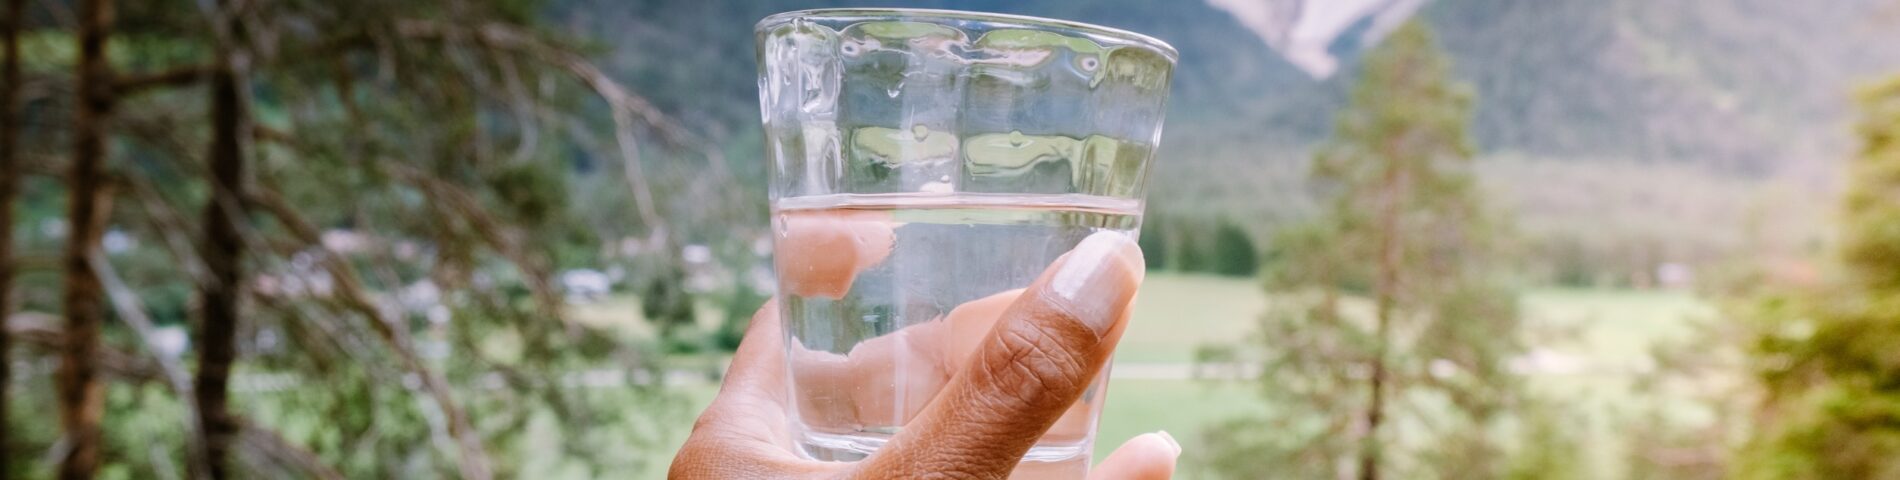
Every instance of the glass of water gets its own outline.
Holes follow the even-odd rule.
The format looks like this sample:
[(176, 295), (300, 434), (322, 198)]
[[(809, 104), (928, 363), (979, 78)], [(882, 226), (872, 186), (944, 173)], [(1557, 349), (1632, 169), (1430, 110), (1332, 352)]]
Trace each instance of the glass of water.
[[(1140, 225), (1147, 173), (1159, 138), (1176, 52), (1167, 44), (1143, 35), (1079, 23), (1016, 16), (908, 9), (840, 9), (791, 12), (768, 17), (757, 25), (761, 105), (768, 158), (780, 302), (787, 352), (793, 439), (803, 454), (820, 460), (857, 460), (871, 454), (905, 426), (961, 370), (975, 344), (1013, 298), (1057, 258), (1097, 231), (1136, 236)], [(1025, 456), (1025, 462), (1087, 462), (1105, 393), (1106, 368), (1082, 397)]]

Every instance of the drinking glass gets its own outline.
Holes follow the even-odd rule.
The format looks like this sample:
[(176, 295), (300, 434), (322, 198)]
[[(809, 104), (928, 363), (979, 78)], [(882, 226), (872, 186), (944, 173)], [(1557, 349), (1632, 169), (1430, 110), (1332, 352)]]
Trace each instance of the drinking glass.
[[(1134, 33), (1079, 23), (1009, 15), (906, 9), (828, 9), (784, 13), (765, 18), (756, 28), (761, 108), (767, 152), (780, 312), (786, 341), (791, 429), (802, 454), (821, 460), (858, 460), (875, 451), (902, 428), (961, 370), (973, 347), (1012, 299), (1057, 258), (1097, 231), (1137, 236), (1150, 163), (1160, 135), (1176, 52), (1162, 41)], [(1106, 367), (1081, 398), (1026, 455), (1025, 462), (1087, 461), (1105, 394)]]

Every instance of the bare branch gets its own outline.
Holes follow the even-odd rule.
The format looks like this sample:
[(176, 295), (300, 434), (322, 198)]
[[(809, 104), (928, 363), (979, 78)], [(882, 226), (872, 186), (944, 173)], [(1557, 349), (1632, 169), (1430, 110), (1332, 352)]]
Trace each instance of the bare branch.
[[(193, 390), (189, 375), (178, 356), (161, 351), (156, 345), (156, 328), (154, 323), (147, 315), (140, 299), (121, 279), (100, 249), (91, 250), (87, 260), (95, 274), (99, 279), (119, 317), (133, 328), (150, 357), (154, 359), (173, 391), (182, 399), (191, 399)], [(187, 436), (186, 444), (189, 460), (199, 465), (186, 470), (192, 475), (203, 475), (208, 461), (205, 455), (204, 438), (200, 431), (199, 412), (191, 402), (187, 401), (185, 430), (193, 433)]]
[(307, 315), (301, 305), (293, 305), (278, 297), (279, 292), (260, 292), (256, 289), (246, 289), (245, 292), (250, 300), (259, 306), (258, 310), (278, 313), (283, 319), (283, 324), (287, 329), (287, 337), (300, 339), (295, 345), (303, 352), (310, 362), (312, 369), (320, 374), (331, 370), (335, 361), (334, 358), (339, 352), (349, 350), (339, 332), (334, 331), (329, 324), (315, 321)]
[[(242, 427), (243, 443), (266, 458), (292, 466), (314, 477), (327, 480), (344, 478), (329, 468), (313, 453), (288, 441), (275, 432), (247, 419), (235, 417)], [(140, 356), (107, 347), (101, 349), (101, 364), (105, 373), (119, 379), (139, 383), (157, 383), (166, 387), (182, 398), (189, 395), (178, 390), (179, 382), (168, 378), (176, 375), (173, 369), (183, 370), (178, 364), (168, 367), (161, 362), (153, 362), (142, 358), (163, 359), (154, 350), (151, 355)], [(5, 327), (27, 344), (42, 352), (57, 352), (62, 346), (62, 334), (56, 326), (58, 318), (49, 314), (34, 312), (19, 312), (8, 317)], [(188, 380), (181, 385), (190, 386)]]
[[(371, 166), (421, 190), (433, 200), (441, 202), (460, 217), (468, 220), (483, 242), (500, 254), (520, 271), (534, 297), (538, 307), (548, 315), (566, 320), (561, 314), (562, 304), (550, 281), (551, 276), (544, 266), (531, 257), (519, 244), (505, 222), (495, 219), (473, 194), (460, 186), (420, 171), (399, 161), (371, 162)], [(254, 130), (260, 139), (287, 145), (296, 145), (295, 135), (259, 125)]]
[(150, 224), (149, 228), (162, 238), (167, 250), (195, 285), (203, 285), (210, 281), (193, 241), (186, 230), (169, 226), (188, 225), (187, 220), (171, 207), (170, 203), (144, 176), (122, 176), (119, 183), (126, 186), (136, 200), (134, 204), (145, 211), (147, 215), (137, 216)]
[[(634, 115), (676, 144), (687, 144), (690, 134), (643, 97), (631, 93), (582, 56), (540, 42), (531, 35), (506, 25), (488, 24), (477, 28), (473, 36), (483, 45), (492, 48), (512, 51), (561, 68), (585, 84), (610, 105), (615, 126), (615, 136), (629, 188), (642, 220), (656, 240), (664, 240), (667, 230), (664, 220), (659, 214), (641, 162), (634, 122)], [(432, 21), (405, 20), (397, 22), (397, 30), (403, 37), (422, 39), (453, 39), (470, 33)]]
[(343, 480), (343, 475), (323, 463), (314, 453), (292, 443), (273, 430), (259, 427), (249, 420), (233, 417), (241, 424), (240, 434), (242, 443), (251, 451), (275, 463), (292, 467), (318, 479), (325, 480)]
[[(60, 317), (40, 312), (17, 312), (8, 316), (6, 327), (13, 339), (42, 353), (57, 354), (65, 345), (65, 335), (58, 325)], [(170, 387), (160, 367), (145, 357), (128, 353), (106, 346), (100, 346), (96, 353), (99, 367), (102, 372), (115, 378), (135, 384), (156, 383)]]
[(354, 268), (339, 255), (323, 245), (318, 230), (270, 189), (258, 188), (249, 192), (249, 200), (262, 208), (311, 249), (321, 252), (321, 262), (333, 278), (335, 288), (344, 307), (363, 316), (371, 328), (397, 355), (405, 369), (421, 378), (423, 387), (446, 418), (448, 437), (454, 439), (460, 452), (458, 460), (463, 478), (486, 480), (493, 477), (489, 461), (480, 440), (466, 416), (454, 400), (445, 379), (424, 364), (412, 348), (407, 329), (385, 313), (361, 286)]
[(132, 96), (163, 88), (168, 88), (192, 86), (208, 78), (213, 71), (212, 67), (205, 65), (190, 65), (151, 73), (122, 75), (115, 79), (113, 86), (116, 94), (122, 96)]
[(55, 19), (57, 24), (63, 29), (69, 29), (78, 24), (75, 12), (69, 4), (70, 2), (51, 0), (38, 0), (39, 5)]
[(297, 143), (295, 138), (289, 133), (260, 124), (252, 126), (254, 140), (267, 143), (283, 145), (294, 145)]
[[(11, 241), (15, 227), (15, 207), (19, 192), (21, 159), (19, 144), (20, 125), (23, 115), (17, 114), (20, 110), (21, 57), (19, 49), (19, 35), (25, 13), (24, 0), (5, 0), (6, 19), (0, 22), (0, 35), (5, 35), (0, 70), (0, 317), (16, 307), (11, 292), (18, 266), (14, 264), (15, 250)], [(0, 449), (11, 444), (15, 435), (6, 414), (15, 395), (9, 392), (11, 381), (11, 338), (0, 325)], [(0, 454), (0, 472), (12, 471), (12, 461), (7, 454)]]
[(398, 162), (378, 162), (394, 176), (423, 190), (434, 200), (441, 201), (461, 216), (469, 221), (484, 241), (506, 258), (520, 270), (541, 309), (549, 315), (559, 318), (562, 304), (549, 281), (550, 275), (536, 262), (528, 256), (507, 231), (505, 224), (493, 218), (472, 194), (454, 184), (423, 173)]

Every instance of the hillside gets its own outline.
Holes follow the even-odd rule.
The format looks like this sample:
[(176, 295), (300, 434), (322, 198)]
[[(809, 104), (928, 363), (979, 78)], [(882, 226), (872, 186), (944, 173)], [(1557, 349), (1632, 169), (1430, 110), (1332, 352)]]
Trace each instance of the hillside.
[[(1852, 149), (1844, 117), (1847, 92), (1854, 83), (1879, 73), (1900, 71), (1900, 49), (1868, 47), (1900, 43), (1900, 0), (1838, 0), (1823, 8), (1773, 0), (1654, 2), (1643, 0), (1434, 0), (1416, 14), (1436, 27), (1461, 76), (1479, 97), (1473, 131), (1487, 155), (1483, 172), (1502, 197), (1499, 203), (1528, 220), (1534, 237), (1597, 236), (1598, 251), (1639, 249), (1657, 261), (1687, 256), (1706, 260), (1733, 243), (1750, 216), (1775, 228), (1805, 230), (1817, 215), (1807, 208), (1830, 193), (1837, 161)], [(1258, 234), (1309, 210), (1312, 197), (1304, 183), (1306, 150), (1328, 136), (1332, 112), (1341, 104), (1360, 45), (1349, 35), (1325, 48), (1342, 66), (1333, 76), (1318, 80), (1285, 59), (1230, 12), (1241, 0), (1220, 0), (1225, 9), (1201, 2), (935, 0), (908, 2), (905, 6), (1003, 12), (1079, 20), (1148, 33), (1174, 44), (1182, 53), (1170, 118), (1154, 180), (1152, 209), (1192, 216), (1240, 218)], [(751, 24), (769, 13), (803, 8), (884, 5), (885, 1), (707, 0), (698, 2), (558, 0), (549, 12), (576, 37), (595, 37), (617, 76), (728, 148), (735, 173), (759, 182)], [(1678, 191), (1679, 182), (1648, 181), (1659, 178), (1686, 179), (1694, 188)], [(1763, 213), (1758, 205), (1776, 203), (1776, 212)], [(1371, 19), (1347, 28), (1371, 29)], [(1779, 202), (1769, 191), (1798, 201)]]
[[(1790, 154), (1835, 153), (1845, 135), (1817, 132), (1841, 125), (1845, 89), (1855, 79), (1900, 68), (1900, 50), (1867, 47), (1900, 40), (1900, 4), (1889, 0), (1840, 0), (1822, 8), (1772, 0), (1673, 2), (1574, 0), (1437, 0), (1426, 5), (1421, 15), (1438, 28), (1463, 77), (1475, 84), (1481, 103), (1476, 131), (1488, 150), (1510, 150), (1538, 156), (1621, 157), (1709, 163), (1725, 170), (1765, 171)], [(909, 2), (906, 6), (993, 11), (1074, 19), (1146, 32), (1171, 42), (1183, 52), (1172, 118), (1181, 126), (1246, 128), (1263, 137), (1237, 138), (1231, 142), (1285, 141), (1298, 146), (1323, 138), (1357, 45), (1334, 45), (1346, 59), (1347, 70), (1330, 79), (1314, 80), (1286, 61), (1225, 10), (1197, 2), (940, 0)], [(823, 6), (873, 6), (882, 2), (786, 0), (712, 0), (697, 2), (568, 0), (557, 2), (554, 14), (579, 32), (600, 38), (624, 77), (673, 111), (740, 131), (753, 119), (751, 23), (772, 12)]]

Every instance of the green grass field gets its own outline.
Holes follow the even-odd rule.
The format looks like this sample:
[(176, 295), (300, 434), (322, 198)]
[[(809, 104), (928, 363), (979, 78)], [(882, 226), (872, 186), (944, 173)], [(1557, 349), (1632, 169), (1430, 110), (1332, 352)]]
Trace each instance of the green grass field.
[(1147, 277), (1137, 296), (1134, 315), (1117, 351), (1117, 362), (1162, 363), (1189, 363), (1193, 361), (1192, 352), (1196, 346), (1216, 342), (1232, 342), (1245, 338), (1253, 329), (1257, 318), (1266, 306), (1266, 297), (1258, 283), (1250, 279), (1156, 273)]
[[(1687, 319), (1710, 314), (1709, 306), (1685, 292), (1546, 289), (1527, 292), (1522, 299), (1535, 350), (1582, 366), (1575, 372), (1533, 375), (1532, 386), (1587, 398), (1582, 416), (1601, 419), (1631, 400), (1629, 372), (1642, 366), (1649, 347), (1659, 341), (1688, 334)], [(1137, 300), (1135, 315), (1115, 358), (1119, 364), (1175, 365), (1191, 363), (1193, 348), (1211, 342), (1231, 343), (1245, 339), (1266, 304), (1266, 295), (1254, 280), (1158, 273), (1149, 276)], [(1260, 410), (1256, 384), (1249, 382), (1216, 383), (1183, 379), (1113, 378), (1096, 449), (1098, 459), (1126, 439), (1142, 433), (1166, 429), (1189, 450), (1199, 447), (1203, 426)], [(710, 384), (679, 388), (696, 408), (710, 401), (716, 387)], [(681, 415), (665, 444), (677, 448), (693, 418)], [(649, 477), (660, 477), (672, 449), (667, 449), (653, 462)], [(1611, 462), (1615, 457), (1613, 449), (1598, 449), (1597, 462)], [(1607, 423), (1594, 422), (1598, 434), (1609, 435)]]
[(1106, 408), (1098, 428), (1098, 441), (1094, 449), (1095, 459), (1100, 460), (1122, 442), (1142, 433), (1164, 430), (1177, 439), (1186, 451), (1195, 451), (1202, 443), (1201, 430), (1211, 422), (1251, 414), (1262, 408), (1254, 385), (1237, 383), (1217, 383), (1187, 380), (1117, 379), (1110, 382)]

